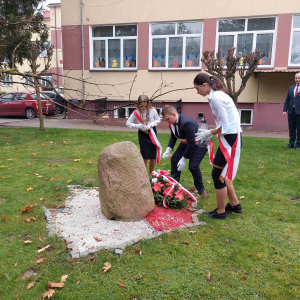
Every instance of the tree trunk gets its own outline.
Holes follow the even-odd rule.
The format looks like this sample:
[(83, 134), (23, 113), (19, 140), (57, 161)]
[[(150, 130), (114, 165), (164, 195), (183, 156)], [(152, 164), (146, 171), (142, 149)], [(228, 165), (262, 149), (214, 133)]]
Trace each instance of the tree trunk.
[(45, 131), (44, 123), (43, 119), (42, 108), (40, 94), (40, 90), (39, 83), (37, 78), (35, 78), (35, 83), (36, 93), (38, 105), (39, 119), (40, 125), (39, 130), (41, 131)]

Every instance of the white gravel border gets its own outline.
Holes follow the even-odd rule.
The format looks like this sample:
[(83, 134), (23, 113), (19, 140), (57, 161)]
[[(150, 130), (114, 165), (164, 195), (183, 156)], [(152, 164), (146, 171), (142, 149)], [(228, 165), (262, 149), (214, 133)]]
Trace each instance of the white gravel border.
[[(68, 186), (71, 193), (67, 198), (65, 204), (65, 208), (59, 209), (48, 209), (44, 208), (45, 216), (47, 220), (47, 228), (50, 235), (56, 235), (63, 238), (66, 241), (68, 249), (72, 258), (78, 258), (98, 251), (103, 248), (107, 249), (111, 248), (116, 249), (116, 254), (121, 254), (127, 245), (132, 245), (143, 239), (150, 239), (159, 236), (167, 231), (156, 232), (145, 220), (140, 221), (128, 222), (109, 220), (105, 217), (101, 210), (98, 188), (83, 188), (80, 186)], [(207, 223), (199, 221), (197, 215), (204, 210), (196, 210), (192, 217), (193, 223), (180, 226), (179, 229), (200, 225), (204, 225)]]

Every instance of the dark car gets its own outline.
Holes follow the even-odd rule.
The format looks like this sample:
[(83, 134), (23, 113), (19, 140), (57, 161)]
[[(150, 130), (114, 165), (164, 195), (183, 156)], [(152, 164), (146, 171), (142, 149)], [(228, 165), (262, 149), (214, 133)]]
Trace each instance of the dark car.
[(64, 112), (64, 108), (67, 106), (65, 102), (66, 102), (61, 96), (57, 94), (53, 91), (43, 91), (42, 93), (54, 101), (56, 105), (57, 110), (57, 114), (62, 114)]
[[(23, 92), (15, 92), (3, 94), (0, 98), (0, 116), (25, 116), (29, 119), (34, 118), (38, 116), (38, 103), (36, 99), (36, 92), (31, 92), (25, 91)], [(56, 105), (51, 99), (47, 99), (45, 96), (41, 95), (42, 111), (42, 115), (56, 115)]]

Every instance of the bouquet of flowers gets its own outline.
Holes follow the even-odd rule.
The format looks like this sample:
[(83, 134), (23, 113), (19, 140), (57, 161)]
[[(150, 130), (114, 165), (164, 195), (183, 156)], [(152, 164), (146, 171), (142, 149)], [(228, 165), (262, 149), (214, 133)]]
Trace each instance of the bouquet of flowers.
[(155, 203), (159, 205), (160, 206), (166, 206), (173, 209), (179, 209), (184, 207), (188, 204), (187, 203), (185, 195), (182, 190), (178, 185), (174, 185), (170, 182), (166, 181), (165, 182), (162, 176), (160, 177), (151, 179), (151, 183), (152, 189), (155, 201)]

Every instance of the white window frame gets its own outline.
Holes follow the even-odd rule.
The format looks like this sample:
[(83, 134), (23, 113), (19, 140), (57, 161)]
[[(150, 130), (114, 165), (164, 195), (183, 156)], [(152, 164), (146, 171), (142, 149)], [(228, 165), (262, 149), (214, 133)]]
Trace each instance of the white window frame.
[[(2, 86), (13, 86), (13, 76), (8, 74), (2, 74), (1, 77), (1, 82)], [(8, 76), (8, 80), (7, 78), (3, 79), (3, 77), (5, 77)], [(2, 81), (6, 81), (5, 83)]]
[(237, 109), (239, 114), (240, 119), (240, 123), (241, 121), (241, 117), (242, 111), (250, 111), (251, 113), (250, 123), (242, 123), (241, 122), (241, 126), (252, 126), (253, 122), (253, 109)]
[[(42, 50), (39, 56), (42, 58), (47, 58), (48, 57), (47, 50), (43, 50), (43, 52)], [(51, 42), (49, 41), (48, 41), (44, 43), (45, 47), (47, 45), (51, 46)]]
[(49, 85), (47, 81), (43, 80), (43, 78), (51, 81), (53, 86), (53, 77), (51, 76), (41, 76), (41, 86), (44, 87), (51, 87), (51, 85)]
[(300, 63), (296, 64), (291, 63), (292, 48), (293, 36), (294, 32), (300, 32), (300, 28), (293, 28), (294, 18), (295, 16), (299, 16), (300, 18), (300, 15), (296, 15), (298, 14), (294, 15), (293, 14), (291, 28), (290, 40), (289, 51), (289, 55), (288, 66), (293, 67), (299, 67), (300, 65)]
[[(90, 26), (89, 30), (90, 42), (90, 70), (97, 71), (108, 71), (106, 70), (113, 71), (136, 71), (138, 68), (138, 24), (125, 24), (103, 25), (94, 25)], [(136, 40), (136, 66), (134, 67), (123, 67), (124, 62), (123, 57), (123, 43), (124, 39), (126, 40), (131, 39)], [(120, 39), (120, 68), (108, 68), (108, 40), (110, 39), (114, 39), (112, 40)], [(93, 56), (93, 42), (99, 40), (104, 40), (105, 42), (105, 54), (106, 60), (105, 67), (103, 68), (98, 68), (94, 66)], [(137, 26), (137, 35), (135, 36), (115, 36), (115, 27), (118, 26), (131, 26), (129, 25), (133, 25)], [(112, 26), (113, 28), (113, 36), (111, 37), (93, 37), (93, 28), (98, 27), (108, 27)]]
[[(25, 77), (24, 80), (24, 87), (32, 86), (34, 83), (34, 77)], [(28, 71), (27, 75), (31, 74), (29, 72)], [(29, 81), (31, 81), (30, 85), (29, 82)]]
[[(261, 69), (268, 68), (266, 69), (273, 68), (274, 68), (276, 49), (277, 32), (278, 24), (278, 17), (276, 16), (258, 16), (260, 17), (250, 16), (252, 17), (238, 18), (226, 18), (218, 19), (217, 25), (216, 36), (216, 40), (215, 51), (217, 54), (219, 43), (219, 36), (226, 35), (233, 35), (234, 37), (234, 43), (233, 47), (235, 47), (235, 53), (233, 54), (236, 54), (237, 42), (237, 38), (238, 34), (242, 34), (253, 33), (253, 37), (252, 50), (253, 52), (256, 48), (257, 33), (258, 34), (264, 34), (273, 33), (272, 55), (271, 60), (272, 63), (269, 65), (258, 65), (257, 69), (258, 68)], [(247, 31), (248, 24), (248, 20), (251, 19), (258, 19), (261, 18), (275, 18), (275, 29), (273, 30), (267, 30), (251, 31)], [(222, 20), (237, 20), (239, 19), (244, 19), (245, 21), (245, 27), (244, 31), (224, 32), (219, 32), (219, 22)]]
[[(195, 20), (191, 21), (178, 21), (164, 22), (160, 22), (150, 23), (149, 30), (149, 59), (148, 66), (149, 70), (170, 70), (174, 71), (183, 70), (201, 70), (202, 66), (201, 58), (202, 56), (203, 42), (203, 34), (204, 24), (203, 20)], [(186, 37), (200, 37), (200, 48), (199, 67), (185, 67), (186, 45)], [(182, 64), (182, 68), (173, 68), (169, 67), (169, 37), (183, 37), (183, 41)], [(152, 39), (166, 39), (166, 44), (165, 67), (152, 67)], [(195, 22), (202, 22), (202, 32), (197, 34), (178, 34), (177, 31), (178, 27), (178, 23), (192, 23)], [(157, 24), (162, 24), (167, 23), (175, 24), (175, 34), (163, 35), (152, 35), (151, 26)]]

